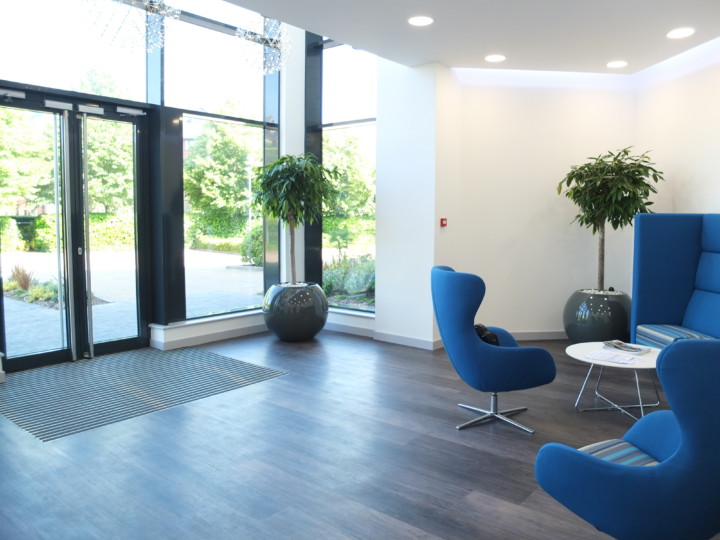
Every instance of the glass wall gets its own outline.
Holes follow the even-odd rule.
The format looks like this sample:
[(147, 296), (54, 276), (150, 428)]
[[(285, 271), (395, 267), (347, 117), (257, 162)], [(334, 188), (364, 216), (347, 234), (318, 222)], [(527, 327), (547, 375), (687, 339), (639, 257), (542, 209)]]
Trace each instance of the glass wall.
[[(148, 265), (151, 257), (157, 258), (150, 269), (164, 275), (147, 277), (154, 285), (172, 283), (171, 293), (153, 294), (157, 322), (162, 323), (260, 307), (263, 293), (263, 218), (250, 210), (251, 182), (254, 168), (275, 157), (278, 137), (278, 104), (279, 88), (279, 74), (263, 75), (263, 62), (268, 55), (260, 41), (267, 24), (263, 16), (222, 0), (170, 0), (169, 5), (180, 10), (178, 19), (164, 18), (163, 49), (147, 50), (146, 13), (138, 2), (103, 0), (35, 0), (3, 4), (0, 20), (0, 45), (5, 52), (0, 65), (0, 86), (20, 95), (28, 93), (52, 100), (76, 92), (127, 108), (127, 114), (149, 118), (149, 137), (155, 149), (151, 155), (145, 146), (139, 167), (152, 172), (154, 199), (137, 207), (150, 216), (163, 215), (163, 233), (147, 233), (154, 245), (139, 260)], [(277, 267), (276, 245), (266, 255), (271, 262), (265, 269)], [(180, 126), (182, 137), (170, 135), (170, 121)], [(169, 217), (162, 212), (173, 204), (176, 210)], [(0, 228), (15, 221), (1, 220)], [(15, 207), (1, 212), (14, 215)]]
[[(126, 4), (104, 0), (35, 0), (20, 2), (2, 2), (0, 21), (0, 50), (4, 51), (0, 63), (0, 80), (16, 81), (27, 84), (144, 102), (146, 94), (146, 55), (144, 45), (144, 12)], [(100, 33), (111, 27), (113, 32)]]
[(240, 122), (214, 119), (186, 114), (183, 118), (184, 162), (186, 313), (188, 318), (261, 307), (263, 297), (263, 224), (261, 215), (254, 214), (250, 206), (253, 170), (263, 164), (263, 130), (261, 126)]
[(375, 311), (375, 226), (376, 98), (376, 56), (343, 45), (325, 49), (323, 56), (323, 165), (337, 168), (345, 173), (338, 185), (339, 196), (335, 205), (323, 218), (323, 287), (331, 306), (367, 311)]
[[(175, 21), (167, 26), (165, 62), (165, 104), (173, 107), (261, 121), (263, 117), (263, 75), (254, 67), (262, 61), (262, 46), (239, 38), (202, 27)], [(251, 55), (253, 60), (227, 62), (231, 58), (244, 59)]]

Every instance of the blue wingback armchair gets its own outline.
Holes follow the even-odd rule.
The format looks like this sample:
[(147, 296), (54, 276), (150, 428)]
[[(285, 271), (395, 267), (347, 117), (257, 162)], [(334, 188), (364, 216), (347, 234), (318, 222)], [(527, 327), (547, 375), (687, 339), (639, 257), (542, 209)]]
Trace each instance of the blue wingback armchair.
[(490, 393), (490, 408), (487, 410), (459, 403), (460, 407), (480, 413), (482, 415), (456, 427), (462, 429), (488, 420), (499, 419), (533, 434), (533, 430), (509, 418), (509, 415), (524, 411), (526, 407), (498, 411), (497, 393), (532, 388), (552, 382), (556, 374), (555, 364), (550, 352), (538, 347), (519, 347), (512, 335), (500, 327), (487, 327), (498, 336), (499, 345), (489, 344), (482, 340), (476, 332), (474, 319), (486, 291), (485, 283), (480, 277), (472, 274), (456, 272), (448, 266), (437, 266), (431, 269), (431, 284), (433, 304), (437, 323), (445, 349), (455, 369), (463, 381), (476, 390)]
[(602, 531), (619, 539), (638, 540), (679, 540), (707, 539), (720, 531), (720, 461), (717, 454), (720, 443), (720, 412), (716, 398), (718, 382), (720, 378), (720, 340), (687, 339), (671, 343), (660, 352), (657, 363), (658, 375), (672, 410), (656, 411), (642, 418), (621, 438), (594, 444), (579, 450), (557, 443), (546, 444), (539, 451), (535, 466), (537, 481), (548, 493), (572, 511)]
[(637, 214), (634, 226), (635, 241), (634, 248), (631, 320), (631, 342), (660, 348), (679, 338), (720, 338), (720, 214), (658, 214)]

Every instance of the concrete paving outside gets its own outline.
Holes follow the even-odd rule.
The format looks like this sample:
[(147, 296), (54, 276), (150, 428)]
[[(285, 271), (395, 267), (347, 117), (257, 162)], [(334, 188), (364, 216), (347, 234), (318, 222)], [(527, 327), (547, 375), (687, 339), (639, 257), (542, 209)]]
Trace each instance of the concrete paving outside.
[[(263, 280), (262, 268), (242, 264), (239, 256), (225, 253), (186, 250), (185, 257), (187, 313), (189, 318), (241, 309), (262, 306)], [(134, 254), (125, 252), (99, 252), (91, 254), (91, 278), (93, 294), (105, 302), (92, 306), (94, 340), (100, 342), (137, 335), (136, 320), (135, 273)], [(64, 324), (60, 310), (12, 299), (6, 297), (4, 301), (6, 341), (8, 356), (12, 357), (52, 350), (65, 347)], [(57, 281), (57, 263), (54, 254), (21, 252), (2, 254), (1, 260), (3, 281), (8, 279), (16, 263), (32, 273), (38, 281)]]

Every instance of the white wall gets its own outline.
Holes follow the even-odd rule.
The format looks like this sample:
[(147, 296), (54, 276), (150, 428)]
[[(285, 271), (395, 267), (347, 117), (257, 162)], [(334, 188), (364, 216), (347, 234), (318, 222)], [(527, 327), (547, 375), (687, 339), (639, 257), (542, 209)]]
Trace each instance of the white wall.
[[(516, 333), (558, 332), (562, 330), (562, 307), (573, 290), (596, 286), (597, 240), (588, 230), (571, 223), (578, 210), (569, 200), (557, 194), (557, 186), (572, 164), (582, 163), (589, 156), (634, 144), (634, 95), (624, 88), (616, 89), (551, 88), (535, 87), (530, 75), (525, 87), (479, 86), (464, 85), (462, 91), (463, 121), (456, 127), (461, 132), (463, 177), (451, 211), (451, 220), (458, 229), (451, 241), (451, 266), (483, 276), (488, 289), (478, 317), (486, 322), (505, 327)], [(629, 286), (630, 268), (627, 263), (617, 270), (615, 251), (609, 248), (607, 285), (621, 289)], [(615, 244), (611, 234), (607, 248)], [(439, 185), (445, 185), (445, 179), (438, 179)]]
[[(720, 97), (720, 40), (716, 40), (692, 52), (685, 63), (680, 64), (678, 58), (647, 70), (640, 79), (638, 114), (639, 134), (639, 145), (653, 149), (653, 155), (660, 168), (664, 171), (666, 180), (660, 187), (661, 191), (655, 211), (715, 213), (720, 212)], [(680, 78), (673, 78), (668, 75), (682, 68), (685, 72)]]
[[(647, 150), (668, 179), (658, 186), (655, 211), (720, 212), (720, 182), (716, 181), (720, 155), (720, 63), (717, 43), (702, 56), (713, 61), (694, 61), (692, 69), (680, 58), (636, 76), (531, 73), (494, 70), (449, 70), (435, 64), (412, 69), (382, 61), (379, 82), (377, 209), (377, 297), (376, 334), (382, 339), (426, 346), (439, 345), (429, 293), (429, 268), (436, 263), (483, 275), (489, 289), (477, 320), (505, 327), (521, 338), (554, 338), (563, 336), (561, 309), (572, 290), (595, 286), (597, 270), (597, 240), (588, 230), (570, 223), (578, 210), (571, 202), (556, 193), (556, 186), (571, 166), (606, 151), (632, 146), (639, 152)], [(607, 234), (606, 286), (631, 292), (632, 228)], [(438, 218), (447, 217), (449, 226), (441, 230)]]
[(434, 260), (433, 243), (436, 170), (436, 122), (437, 106), (436, 77), (437, 65), (411, 69), (389, 62), (379, 62), (378, 93), (376, 207), (376, 303), (375, 338), (427, 348), (432, 345), (433, 325), (431, 300), (429, 286), (429, 272)]

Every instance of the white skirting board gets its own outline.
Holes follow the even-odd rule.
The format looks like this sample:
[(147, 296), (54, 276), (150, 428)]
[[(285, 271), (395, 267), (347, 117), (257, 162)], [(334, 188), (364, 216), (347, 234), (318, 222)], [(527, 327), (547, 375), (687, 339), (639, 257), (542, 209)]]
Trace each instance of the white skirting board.
[[(167, 350), (192, 346), (259, 333), (267, 331), (261, 311), (252, 312), (230, 314), (179, 322), (166, 325), (151, 324), (150, 346), (160, 350)], [(440, 349), (443, 345), (440, 339), (428, 340), (379, 332), (374, 329), (374, 314), (341, 310), (331, 310), (325, 328), (326, 330), (372, 338), (376, 340), (428, 350)], [(519, 332), (513, 334), (518, 341), (532, 341), (566, 339), (565, 332)]]
[(179, 322), (166, 325), (150, 324), (151, 335), (150, 340), (150, 346), (160, 350), (168, 350), (192, 346), (259, 333), (268, 331), (264, 322), (262, 314), (257, 311), (252, 313), (223, 315)]

